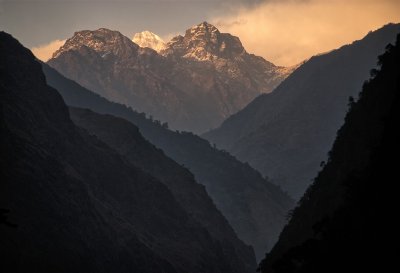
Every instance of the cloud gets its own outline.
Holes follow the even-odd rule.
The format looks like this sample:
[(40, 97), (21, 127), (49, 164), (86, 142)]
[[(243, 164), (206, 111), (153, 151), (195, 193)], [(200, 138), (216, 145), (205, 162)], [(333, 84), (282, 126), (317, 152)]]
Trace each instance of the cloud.
[(319, 53), (328, 51), (361, 38), (371, 30), (374, 30), (390, 22), (400, 22), (400, 1), (396, 0), (295, 0), (276, 1), (266, 0), (254, 6), (237, 8), (235, 12), (227, 15), (211, 18), (211, 22), (224, 32), (228, 32), (239, 37), (244, 45), (247, 51), (261, 56), (279, 65), (293, 65)]
[(46, 61), (51, 58), (52, 54), (57, 50), (64, 44), (66, 40), (62, 40), (56, 39), (58, 40), (51, 41), (50, 43), (38, 46), (39, 47), (33, 47), (31, 50), (32, 52), (36, 57), (37, 58), (45, 62)]
[(165, 43), (167, 43), (173, 38), (179, 35), (183, 35), (185, 33), (176, 32), (172, 32), (167, 34), (161, 36), (161, 37)]
[(239, 20), (227, 21), (224, 20), (218, 21), (213, 22), (214, 24), (220, 28), (229, 28), (246, 24), (247, 22), (247, 20), (243, 19)]

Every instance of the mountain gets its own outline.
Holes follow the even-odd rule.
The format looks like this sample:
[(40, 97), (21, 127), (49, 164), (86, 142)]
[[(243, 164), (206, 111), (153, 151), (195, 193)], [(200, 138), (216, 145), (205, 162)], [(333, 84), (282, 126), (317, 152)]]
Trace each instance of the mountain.
[(2, 272), (197, 272), (243, 272), (244, 265), (240, 263), (245, 257), (235, 260), (234, 251), (227, 252), (194, 218), (185, 211), (168, 188), (160, 181), (132, 164), (97, 138), (90, 135), (84, 130), (75, 126), (70, 119), (67, 107), (56, 90), (48, 86), (40, 64), (31, 53), (8, 34), (0, 32), (0, 87), (0, 149), (2, 155), (0, 159), (0, 201), (1, 213), (8, 212), (6, 225), (0, 225), (0, 251)]
[(68, 39), (64, 45), (53, 54), (53, 58), (48, 61), (50, 65), (68, 77), (88, 88), (111, 100), (123, 103), (133, 107), (139, 111), (143, 111), (156, 117), (162, 117), (168, 120), (177, 120), (170, 125), (180, 124), (186, 117), (184, 111), (188, 98), (186, 94), (170, 83), (165, 73), (171, 66), (166, 59), (159, 55), (154, 50), (147, 48), (141, 48), (119, 32), (102, 28), (95, 31), (84, 31), (76, 32), (72, 38)]
[[(242, 91), (242, 96), (258, 95), (261, 93), (269, 93), (289, 74), (290, 69), (283, 67), (278, 67), (262, 58), (246, 52), (239, 38), (228, 33), (222, 33), (214, 26), (206, 22), (204, 22), (187, 30), (184, 36), (179, 35), (171, 39), (160, 53), (168, 58), (176, 60), (187, 69), (191, 70), (194, 61), (197, 65), (204, 65), (208, 64), (216, 74), (216, 80), (220, 80), (233, 88), (237, 89), (241, 88), (248, 92)], [(202, 71), (197, 70), (194, 72), (210, 77)], [(247, 104), (242, 101), (238, 101), (240, 108)], [(241, 92), (237, 90), (234, 92)]]
[(164, 49), (166, 45), (164, 41), (157, 35), (149, 31), (142, 31), (144, 32), (137, 33), (133, 36), (132, 40), (133, 42), (141, 47), (145, 47), (150, 48), (158, 52), (159, 52)]
[(232, 262), (237, 262), (236, 268), (238, 272), (254, 272), (256, 266), (254, 253), (251, 247), (245, 245), (240, 241), (224, 216), (218, 211), (213, 202), (207, 193), (204, 186), (199, 184), (195, 181), (194, 176), (188, 170), (169, 158), (160, 150), (143, 138), (136, 126), (126, 120), (109, 115), (101, 115), (86, 109), (76, 108), (70, 108), (70, 113), (72, 121), (77, 125), (85, 129), (91, 134), (95, 135), (126, 158), (134, 165), (139, 167), (143, 170), (157, 178), (169, 188), (175, 198), (188, 213), (209, 232), (215, 240), (220, 242), (225, 255), (233, 257)]
[(204, 22), (187, 30), (184, 36), (175, 36), (160, 53), (168, 59), (179, 64), (176, 69), (172, 70), (170, 77), (180, 89), (198, 93), (197, 103), (202, 102), (201, 109), (208, 109), (203, 114), (208, 115), (216, 115), (208, 119), (208, 129), (216, 126), (226, 118), (240, 110), (259, 94), (271, 92), (278, 84), (292, 72), (293, 68), (278, 67), (262, 58), (246, 52), (239, 38), (227, 33), (221, 33), (214, 25)]
[(163, 150), (166, 155), (187, 168), (195, 175), (196, 181), (206, 186), (207, 192), (234, 229), (240, 239), (254, 247), (257, 257), (261, 258), (265, 251), (271, 248), (276, 241), (281, 230), (286, 222), (287, 211), (292, 208), (294, 203), (289, 197), (248, 165), (242, 163), (224, 151), (220, 151), (211, 146), (207, 141), (193, 134), (169, 130), (165, 124), (146, 118), (144, 113), (139, 113), (121, 104), (110, 102), (76, 83), (64, 77), (48, 65), (43, 64), (43, 68), (48, 84), (56, 88), (63, 97), (67, 104), (71, 106), (90, 109), (98, 113), (112, 115), (123, 118), (137, 126), (143, 136), (157, 147)]
[(238, 111), (259, 94), (272, 91), (293, 69), (276, 66), (260, 57), (247, 53), (238, 38), (229, 34), (221, 33), (213, 26), (205, 22), (186, 30), (185, 36), (174, 37), (158, 55), (154, 50), (140, 47), (118, 32), (102, 28), (94, 31), (78, 31), (58, 50), (47, 63), (65, 76), (94, 91), (110, 100), (128, 105), (139, 111), (144, 112), (163, 122), (168, 122), (171, 128), (196, 132), (203, 132), (217, 126), (230, 115)]
[(396, 46), (389, 45), (385, 53), (379, 57), (380, 70), (372, 70), (373, 78), (364, 84), (359, 101), (351, 104), (351, 108), (345, 119), (345, 123), (339, 131), (328, 161), (300, 202), (300, 206), (295, 209), (292, 218), (281, 234), (279, 241), (260, 266), (261, 272), (279, 273), (308, 272), (390, 272), (397, 264), (397, 256), (393, 249), (397, 247), (399, 225), (395, 218), (399, 198), (395, 189), (398, 179), (398, 163), (396, 159), (400, 152), (398, 123), (400, 123), (400, 35), (398, 35)]
[(389, 24), (380, 29), (370, 33), (362, 39), (351, 44), (325, 54), (315, 56), (301, 66), (292, 74), (272, 93), (259, 96), (240, 112), (230, 117), (218, 128), (203, 135), (206, 139), (236, 156), (243, 162), (247, 162), (263, 174), (268, 176), (277, 184), (296, 198), (300, 198), (316, 173), (320, 170), (321, 161), (326, 161), (327, 154), (335, 138), (336, 131), (340, 128), (348, 108), (349, 97), (356, 97), (364, 80), (368, 78), (370, 68), (375, 66), (375, 59), (383, 50), (386, 45), (394, 40), (396, 35), (400, 30), (400, 24)]

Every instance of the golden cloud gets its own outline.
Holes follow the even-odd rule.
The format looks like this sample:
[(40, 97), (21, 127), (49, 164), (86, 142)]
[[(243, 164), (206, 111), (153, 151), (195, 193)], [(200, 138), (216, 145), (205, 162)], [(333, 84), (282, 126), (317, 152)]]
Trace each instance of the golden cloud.
[(400, 22), (400, 1), (396, 0), (304, 0), (300, 1), (269, 1), (251, 8), (240, 8), (232, 15), (216, 17), (209, 20), (224, 32), (228, 32), (240, 38), (247, 51), (259, 55), (276, 64), (288, 66), (296, 64), (314, 55), (334, 49), (361, 38), (371, 30), (374, 30), (390, 22)]
[(37, 47), (33, 47), (31, 50), (32, 52), (36, 57), (37, 58), (45, 62), (46, 61), (51, 58), (52, 54), (57, 50), (64, 44), (66, 40), (62, 40), (56, 39), (58, 40), (51, 41), (50, 43), (42, 45)]

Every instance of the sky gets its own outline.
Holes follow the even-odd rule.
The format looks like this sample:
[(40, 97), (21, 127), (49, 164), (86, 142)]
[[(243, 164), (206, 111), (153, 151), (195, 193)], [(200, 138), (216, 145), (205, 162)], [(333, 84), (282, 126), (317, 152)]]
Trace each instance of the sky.
[(103, 27), (119, 31), (130, 38), (137, 32), (150, 30), (167, 40), (178, 34), (183, 34), (186, 29), (203, 21), (211, 22), (222, 32), (228, 32), (240, 38), (247, 51), (261, 56), (278, 65), (288, 66), (296, 64), (314, 55), (329, 51), (363, 37), (371, 30), (375, 30), (390, 22), (400, 23), (400, 0), (229, 0), (107, 0), (0, 0), (0, 29), (10, 33), (25, 46), (31, 49), (38, 58), (45, 60), (69, 38), (76, 31), (87, 29), (93, 30)]

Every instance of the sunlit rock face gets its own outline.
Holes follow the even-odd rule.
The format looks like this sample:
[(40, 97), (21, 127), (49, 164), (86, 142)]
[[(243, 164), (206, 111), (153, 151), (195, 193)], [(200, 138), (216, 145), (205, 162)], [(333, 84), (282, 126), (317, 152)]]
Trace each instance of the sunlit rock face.
[(226, 118), (240, 110), (258, 95), (270, 92), (297, 67), (288, 68), (276, 66), (263, 58), (249, 53), (245, 50), (239, 38), (227, 33), (221, 33), (214, 25), (204, 22), (187, 30), (184, 36), (179, 35), (170, 40), (160, 54), (180, 65), (171, 74), (174, 82), (184, 90), (195, 90), (207, 99), (204, 103), (207, 109), (216, 109), (207, 113), (215, 115), (210, 120), (208, 128), (214, 127)]
[(186, 31), (184, 36), (177, 36), (167, 43), (165, 50), (161, 51), (162, 55), (179, 60), (183, 64), (189, 61), (196, 61), (211, 64), (218, 74), (219, 78), (231, 81), (232, 85), (236, 80), (242, 82), (245, 88), (243, 93), (254, 94), (266, 93), (270, 92), (275, 88), (277, 84), (290, 74), (292, 70), (276, 66), (262, 58), (246, 52), (239, 38), (227, 33), (222, 33), (214, 26), (206, 22), (201, 23), (201, 24), (194, 26)]
[(194, 26), (186, 31), (185, 36), (177, 36), (167, 43), (167, 49), (162, 53), (165, 55), (169, 55), (173, 54), (180, 57), (202, 61), (211, 61), (220, 58), (234, 58), (246, 53), (238, 37), (236, 37), (229, 34), (221, 34), (216, 27), (206, 22), (201, 23), (201, 24)]
[(56, 58), (65, 53), (69, 51), (73, 51), (80, 50), (83, 46), (93, 50), (97, 53), (99, 53), (102, 58), (106, 58), (108, 55), (112, 54), (122, 58), (128, 58), (138, 52), (139, 46), (133, 43), (126, 37), (117, 31), (113, 31), (103, 28), (101, 28), (95, 31), (86, 30), (75, 32), (72, 38), (68, 39), (62, 47), (53, 54), (52, 58)]

